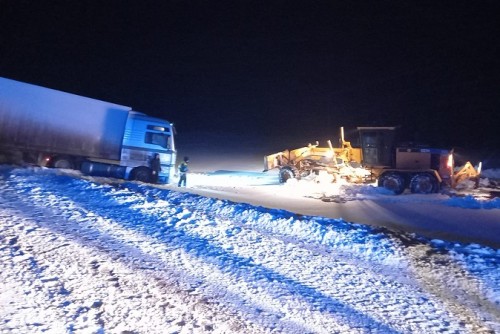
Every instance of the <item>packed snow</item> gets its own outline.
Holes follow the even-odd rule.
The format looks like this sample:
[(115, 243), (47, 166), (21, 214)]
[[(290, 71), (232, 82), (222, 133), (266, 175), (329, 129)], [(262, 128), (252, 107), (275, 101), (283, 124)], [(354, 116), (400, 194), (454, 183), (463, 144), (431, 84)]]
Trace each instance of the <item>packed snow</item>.
[[(483, 218), (493, 230), (500, 224), (500, 199), (475, 191), (426, 195), (391, 195), (372, 185), (331, 184), (327, 187), (312, 180), (302, 180), (280, 185), (274, 173), (221, 170), (193, 172), (188, 175), (188, 188), (178, 188), (174, 185), (155, 185), (86, 176), (73, 171), (0, 165), (0, 332), (5, 333), (404, 333), (500, 333), (500, 252), (493, 236), (489, 243), (457, 241), (451, 231), (441, 234), (447, 238), (433, 237), (429, 227), (426, 236), (413, 232), (410, 220), (396, 229), (390, 222), (375, 221), (383, 207), (393, 207), (395, 211), (418, 207), (420, 211), (459, 212), (439, 222), (452, 224), (465, 216)], [(342, 208), (356, 210), (362, 206), (372, 208), (372, 220), (362, 224), (345, 216), (356, 217), (356, 212), (347, 214)], [(481, 181), (489, 185), (500, 173), (492, 169)], [(361, 220), (370, 216), (369, 212), (359, 216)], [(478, 241), (487, 236), (477, 235)]]

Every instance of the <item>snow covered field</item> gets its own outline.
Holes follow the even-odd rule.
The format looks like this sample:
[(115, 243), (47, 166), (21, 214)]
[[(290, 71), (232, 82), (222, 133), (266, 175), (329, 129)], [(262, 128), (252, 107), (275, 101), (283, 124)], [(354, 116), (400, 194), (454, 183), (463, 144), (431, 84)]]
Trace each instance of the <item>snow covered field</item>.
[[(301, 201), (324, 203), (326, 198), (338, 201), (335, 205), (348, 205), (353, 202), (367, 203), (387, 196), (378, 189), (366, 185), (322, 190), (318, 185), (301, 183), (278, 186), (273, 175), (232, 173), (228, 171), (189, 174), (190, 189), (180, 191), (173, 185), (159, 186), (86, 177), (73, 172), (30, 167), (19, 168), (3, 165), (0, 169), (0, 333), (410, 333), (500, 333), (500, 250), (477, 243), (456, 242), (438, 238), (427, 238), (411, 233), (396, 233), (383, 227), (366, 225), (325, 214), (308, 215), (278, 208), (286, 201), (290, 207)], [(420, 196), (390, 197), (394, 201), (418, 202), (432, 201), (436, 207), (452, 210), (475, 208), (474, 213), (500, 224), (499, 199), (482, 199), (474, 196), (452, 197), (437, 195), (428, 201)], [(268, 208), (257, 205), (260, 199), (272, 204)]]

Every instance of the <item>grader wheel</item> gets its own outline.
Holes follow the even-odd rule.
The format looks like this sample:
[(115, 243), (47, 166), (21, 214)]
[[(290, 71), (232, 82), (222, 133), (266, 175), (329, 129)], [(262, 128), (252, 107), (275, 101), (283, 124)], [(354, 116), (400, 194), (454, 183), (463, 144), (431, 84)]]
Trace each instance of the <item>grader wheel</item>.
[(406, 188), (404, 176), (399, 173), (393, 172), (395, 173), (388, 173), (384, 174), (380, 177), (378, 181), (378, 185), (379, 187), (383, 187), (388, 190), (392, 191), (395, 195), (398, 195), (404, 192), (405, 188)]
[(285, 183), (290, 179), (296, 178), (299, 174), (298, 170), (295, 168), (290, 166), (286, 166), (286, 167), (281, 168), (279, 172), (279, 182), (281, 183)]

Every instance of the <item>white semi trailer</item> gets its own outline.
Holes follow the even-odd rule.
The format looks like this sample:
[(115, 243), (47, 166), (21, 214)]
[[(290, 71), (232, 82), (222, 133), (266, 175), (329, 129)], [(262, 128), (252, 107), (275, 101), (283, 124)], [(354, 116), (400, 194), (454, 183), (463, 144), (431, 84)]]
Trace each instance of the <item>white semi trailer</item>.
[(87, 174), (101, 176), (106, 176), (148, 182), (152, 180), (151, 160), (157, 152), (161, 162), (161, 171), (158, 178), (158, 183), (169, 183), (175, 171), (176, 152), (174, 143), (173, 126), (170, 122), (134, 111), (129, 107), (94, 99), (0, 77), (0, 151), (5, 155), (21, 155), (24, 161), (47, 167), (78, 169)]

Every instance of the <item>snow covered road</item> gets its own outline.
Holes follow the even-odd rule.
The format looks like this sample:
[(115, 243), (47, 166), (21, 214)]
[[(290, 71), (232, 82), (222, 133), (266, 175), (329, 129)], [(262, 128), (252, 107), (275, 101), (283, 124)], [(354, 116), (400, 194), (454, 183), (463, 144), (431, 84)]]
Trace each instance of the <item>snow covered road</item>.
[(297, 215), (287, 211), (269, 209), (134, 183), (105, 184), (48, 169), (36, 168), (20, 169), (0, 165), (0, 240), (1, 244), (0, 331), (17, 333), (38, 332), (101, 333), (304, 333), (500, 333), (500, 251), (475, 244), (462, 244), (421, 238), (408, 234), (397, 234), (384, 229), (322, 217)]
[[(303, 180), (279, 184), (277, 175), (271, 173), (218, 170), (214, 172), (196, 173), (190, 175), (190, 188), (180, 190), (195, 194), (246, 203), (267, 208), (278, 208), (305, 215), (319, 216), (376, 226), (389, 228), (395, 231), (402, 231), (419, 234), (428, 237), (470, 243), (478, 243), (500, 249), (500, 197), (484, 201), (485, 192), (480, 189), (464, 189), (459, 192), (449, 189), (443, 189), (443, 193), (429, 194), (415, 194), (407, 193), (397, 196), (388, 193), (382, 188), (372, 185), (359, 185), (343, 183), (317, 183), (312, 180)], [(498, 179), (500, 170), (491, 170)], [(176, 186), (167, 186), (168, 189), (179, 191)]]

